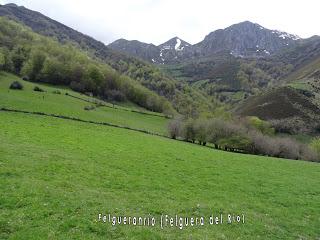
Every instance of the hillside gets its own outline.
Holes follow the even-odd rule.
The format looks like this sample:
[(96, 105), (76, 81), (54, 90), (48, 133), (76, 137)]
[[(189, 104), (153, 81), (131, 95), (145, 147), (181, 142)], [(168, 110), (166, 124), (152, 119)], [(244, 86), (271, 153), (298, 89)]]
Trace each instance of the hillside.
[[(278, 87), (300, 79), (299, 83), (307, 84), (307, 79), (299, 75), (311, 75), (319, 69), (317, 62), (320, 56), (320, 41), (319, 37), (314, 37), (309, 39), (301, 40), (293, 46), (282, 50), (275, 54), (270, 56), (255, 58), (242, 58), (236, 57), (227, 52), (222, 52), (209, 57), (195, 59), (176, 64), (161, 65), (161, 68), (169, 74), (178, 79), (200, 89), (217, 98), (221, 101), (236, 106), (240, 101), (245, 99), (249, 96), (255, 95), (268, 89), (274, 87)], [(313, 84), (317, 89), (317, 82)], [(311, 89), (312, 93), (315, 90)]]
[(319, 106), (319, 96), (316, 97), (306, 90), (297, 89), (290, 87), (282, 87), (280, 88), (272, 89), (263, 94), (255, 96), (249, 98), (237, 107), (236, 113), (242, 116), (257, 116), (262, 119), (271, 121), (274, 120), (280, 121), (281, 126), (279, 126), (280, 130), (291, 133), (299, 133), (314, 132), (319, 134), (320, 109)]
[[(291, 127), (296, 131), (305, 132), (303, 131), (319, 132), (319, 127), (318, 123), (320, 118), (320, 79), (319, 75), (320, 69), (320, 38), (314, 37), (290, 50), (282, 53), (270, 59), (260, 60), (256, 62), (256, 66), (265, 72), (269, 71), (266, 66), (279, 66), (289, 64), (292, 69), (288, 72), (279, 72), (278, 76), (274, 78), (270, 85), (276, 87), (268, 90), (268, 92), (251, 97), (239, 105), (235, 107), (240, 115), (253, 115), (258, 116), (263, 119), (274, 120), (281, 120), (283, 125), (287, 125), (287, 129)], [(275, 86), (282, 86), (280, 89)], [(269, 69), (275, 69), (272, 67)]]
[[(15, 110), (41, 113), (80, 119), (86, 121), (92, 121), (98, 123), (108, 123), (116, 125), (163, 135), (167, 135), (167, 125), (169, 121), (165, 116), (134, 107), (125, 107), (113, 104), (80, 94), (69, 89), (53, 87), (39, 83), (31, 83), (23, 80), (13, 75), (2, 72), (0, 72), (0, 108)], [(9, 86), (13, 81), (18, 81), (24, 86), (23, 90), (9, 90)], [(33, 91), (37, 85), (43, 92)], [(85, 107), (94, 107), (90, 110), (85, 110)]]
[(163, 96), (171, 102), (177, 111), (184, 114), (190, 114), (195, 111), (207, 114), (212, 112), (217, 106), (218, 102), (213, 98), (201, 91), (196, 90), (181, 82), (177, 82), (173, 79), (165, 75), (157, 68), (143, 61), (123, 53), (113, 50), (102, 43), (84, 34), (78, 32), (58, 22), (47, 17), (42, 14), (14, 4), (9, 4), (5, 5), (0, 5), (0, 16), (5, 16), (13, 20), (23, 24), (29, 27), (35, 32), (54, 39), (58, 39), (62, 43), (71, 43), (90, 54), (93, 58), (97, 58), (109, 65), (119, 73), (128, 76), (136, 81), (138, 81), (144, 86), (150, 90), (155, 92), (159, 95)]
[[(160, 46), (122, 39), (112, 44), (114, 49), (39, 13), (13, 4), (8, 4), (0, 7), (0, 239), (119, 239), (253, 239), (318, 239), (320, 235), (320, 137), (320, 39), (316, 37), (305, 41), (287, 33), (273, 32), (256, 24), (245, 22), (209, 34), (200, 45), (192, 45), (176, 36)], [(307, 140), (297, 142), (298, 136)]]
[[(268, 239), (296, 238), (300, 237), (312, 239), (318, 237), (319, 213), (319, 201), (318, 186), (319, 164), (297, 161), (292, 161), (223, 152), (199, 146), (117, 128), (102, 126), (43, 116), (36, 116), (19, 113), (8, 113), (0, 112), (0, 120), (5, 123), (0, 133), (1, 195), (1, 207), (0, 220), (1, 224), (0, 239), (13, 238), (34, 239), (34, 235), (40, 238), (62, 238), (119, 239), (128, 238), (149, 239), (174, 238), (178, 235), (183, 238), (200, 238), (205, 235), (211, 238), (233, 238), (243, 236), (247, 239), (254, 239), (258, 236)], [(178, 215), (183, 217), (204, 216), (207, 222), (210, 215), (221, 214), (227, 219), (227, 214), (245, 214), (245, 223), (237, 224), (208, 225), (195, 227), (184, 227), (182, 231), (176, 227), (160, 229), (158, 222), (161, 214)], [(98, 213), (146, 217), (149, 214), (157, 219), (157, 225), (153, 227), (120, 226), (112, 227), (110, 223), (98, 221)], [(12, 215), (19, 216), (19, 221), (10, 221)]]

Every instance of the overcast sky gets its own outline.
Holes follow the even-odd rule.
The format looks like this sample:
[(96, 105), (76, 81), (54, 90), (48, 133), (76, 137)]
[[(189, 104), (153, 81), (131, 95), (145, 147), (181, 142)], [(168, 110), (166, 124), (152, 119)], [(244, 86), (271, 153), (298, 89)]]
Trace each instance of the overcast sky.
[(0, 4), (15, 3), (40, 12), (75, 29), (91, 36), (107, 44), (121, 37), (130, 40), (138, 40), (149, 43), (153, 43), (157, 45), (177, 36), (192, 44), (199, 42), (209, 33), (217, 29), (226, 27), (235, 23), (247, 20), (257, 23), (267, 28), (280, 30), (299, 35), (304, 38), (314, 35), (320, 35), (320, 0), (230, 0), (115, 0), (4, 0), (0, 0)]

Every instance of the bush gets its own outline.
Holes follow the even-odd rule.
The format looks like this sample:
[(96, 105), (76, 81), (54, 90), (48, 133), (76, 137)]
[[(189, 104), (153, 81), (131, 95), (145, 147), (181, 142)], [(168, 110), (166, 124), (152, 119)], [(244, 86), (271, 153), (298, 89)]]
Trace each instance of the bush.
[(58, 90), (55, 90), (51, 93), (56, 94), (60, 94), (62, 93)]
[(277, 157), (279, 157), (291, 159), (298, 159), (301, 157), (299, 151), (300, 147), (298, 143), (295, 141), (289, 138), (278, 138), (276, 141), (276, 145), (280, 146), (279, 147), (279, 153)]
[(315, 150), (314, 151), (317, 155), (318, 159), (320, 159), (320, 137), (316, 137), (318, 138), (314, 138), (312, 141), (310, 145), (311, 149)]
[(291, 134), (304, 133), (312, 131), (312, 128), (314, 128), (313, 124), (311, 124), (308, 126), (306, 126), (305, 122), (301, 119), (297, 117), (292, 117), (294, 118), (288, 118), (276, 120), (271, 120), (270, 123), (277, 133), (286, 133)]
[(320, 155), (310, 147), (306, 145), (302, 144), (300, 146), (299, 152), (300, 150), (301, 159), (309, 161), (320, 162)]
[(105, 92), (105, 96), (106, 95), (108, 100), (112, 101), (121, 102), (125, 101), (126, 99), (125, 94), (118, 90), (108, 90)]
[(227, 138), (221, 139), (218, 141), (218, 145), (222, 147), (226, 150), (228, 150), (235, 151), (235, 150), (249, 151), (251, 148), (252, 143), (249, 137), (241, 135), (234, 135)]
[(251, 126), (262, 133), (262, 134), (269, 135), (274, 135), (275, 131), (274, 127), (273, 129), (270, 123), (266, 121), (260, 119), (260, 118), (253, 116), (252, 117), (248, 117), (248, 121), (250, 125)]
[(95, 106), (86, 106), (85, 105), (84, 110), (88, 111), (96, 109), (95, 108)]
[(23, 89), (23, 85), (19, 82), (17, 81), (13, 81), (15, 82), (12, 82), (9, 88), (13, 90), (22, 90)]
[(252, 147), (251, 152), (255, 154), (259, 154), (271, 156), (277, 156), (279, 153), (279, 147), (274, 139), (268, 136), (264, 136), (261, 132), (254, 131), (250, 131), (249, 134), (249, 136), (252, 142)]
[(42, 92), (46, 92), (44, 90), (37, 86), (35, 86), (33, 90), (35, 91)]
[(252, 153), (284, 158), (291, 159), (301, 159), (311, 161), (319, 161), (319, 158), (313, 149), (306, 145), (298, 142), (290, 138), (285, 138), (265, 136), (259, 132), (255, 131), (250, 131), (249, 135), (253, 145)]

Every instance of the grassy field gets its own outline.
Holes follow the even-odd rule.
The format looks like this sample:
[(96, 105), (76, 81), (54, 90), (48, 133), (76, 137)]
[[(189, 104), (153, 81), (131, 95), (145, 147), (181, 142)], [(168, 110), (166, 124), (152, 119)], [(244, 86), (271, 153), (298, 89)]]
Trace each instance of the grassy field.
[[(0, 112), (1, 129), (0, 134), (0, 239), (200, 239), (318, 239), (320, 235), (320, 178), (320, 165), (315, 163), (286, 160), (224, 152), (204, 147), (128, 130), (48, 117), (17, 113)], [(168, 227), (161, 229), (158, 225), (154, 227), (134, 226), (116, 226), (98, 221), (98, 213), (132, 216), (153, 216), (158, 219), (161, 214), (208, 217), (212, 214), (245, 214), (245, 223), (238, 224), (206, 225), (195, 227), (187, 227), (181, 230), (176, 227)]]
[[(73, 96), (87, 100), (92, 102), (97, 100), (70, 90), (58, 88), (27, 82), (20, 79), (13, 75), (2, 72), (0, 72), (0, 107), (4, 107), (10, 109), (41, 112), (79, 118), (84, 120), (88, 120), (100, 122), (107, 122), (113, 124), (144, 130), (160, 134), (166, 134), (168, 119), (167, 119), (159, 114), (152, 113), (156, 115), (148, 115), (135, 112), (131, 112), (131, 110), (140, 111), (142, 109), (137, 108), (131, 104), (127, 104), (130, 108), (116, 105), (117, 109), (110, 107), (106, 107), (102, 106), (90, 111), (84, 110), (84, 107), (94, 105), (84, 101), (64, 95), (67, 93)], [(9, 90), (10, 83), (17, 80), (23, 84), (24, 88), (22, 91), (18, 90)], [(35, 86), (39, 86), (47, 92), (36, 92), (32, 90)], [(53, 94), (54, 90), (59, 90), (62, 94)], [(108, 106), (112, 106), (110, 103), (102, 102)]]

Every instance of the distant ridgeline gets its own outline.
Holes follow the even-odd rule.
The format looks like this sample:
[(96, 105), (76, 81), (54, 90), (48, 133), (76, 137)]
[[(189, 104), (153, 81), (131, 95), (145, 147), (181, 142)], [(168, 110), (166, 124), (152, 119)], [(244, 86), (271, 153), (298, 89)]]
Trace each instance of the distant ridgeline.
[[(86, 35), (72, 29), (39, 13), (23, 7), (19, 7), (13, 4), (0, 5), (0, 16), (5, 16), (13, 20), (24, 24), (29, 27), (35, 32), (48, 37), (56, 39), (61, 43), (70, 43), (83, 50), (93, 58), (97, 58), (100, 61), (107, 64), (114, 69), (120, 74), (127, 76), (153, 92), (165, 98), (169, 101), (176, 111), (185, 115), (199, 114), (201, 113), (210, 114), (219, 106), (219, 102), (202, 91), (200, 91), (195, 88), (191, 87), (184, 83), (178, 82), (174, 79), (166, 75), (156, 67), (144, 61), (112, 49), (106, 46), (102, 43)], [(154, 103), (154, 99), (148, 100), (148, 104), (143, 105), (151, 110), (153, 109), (146, 105)], [(153, 108), (158, 110), (159, 106)]]

